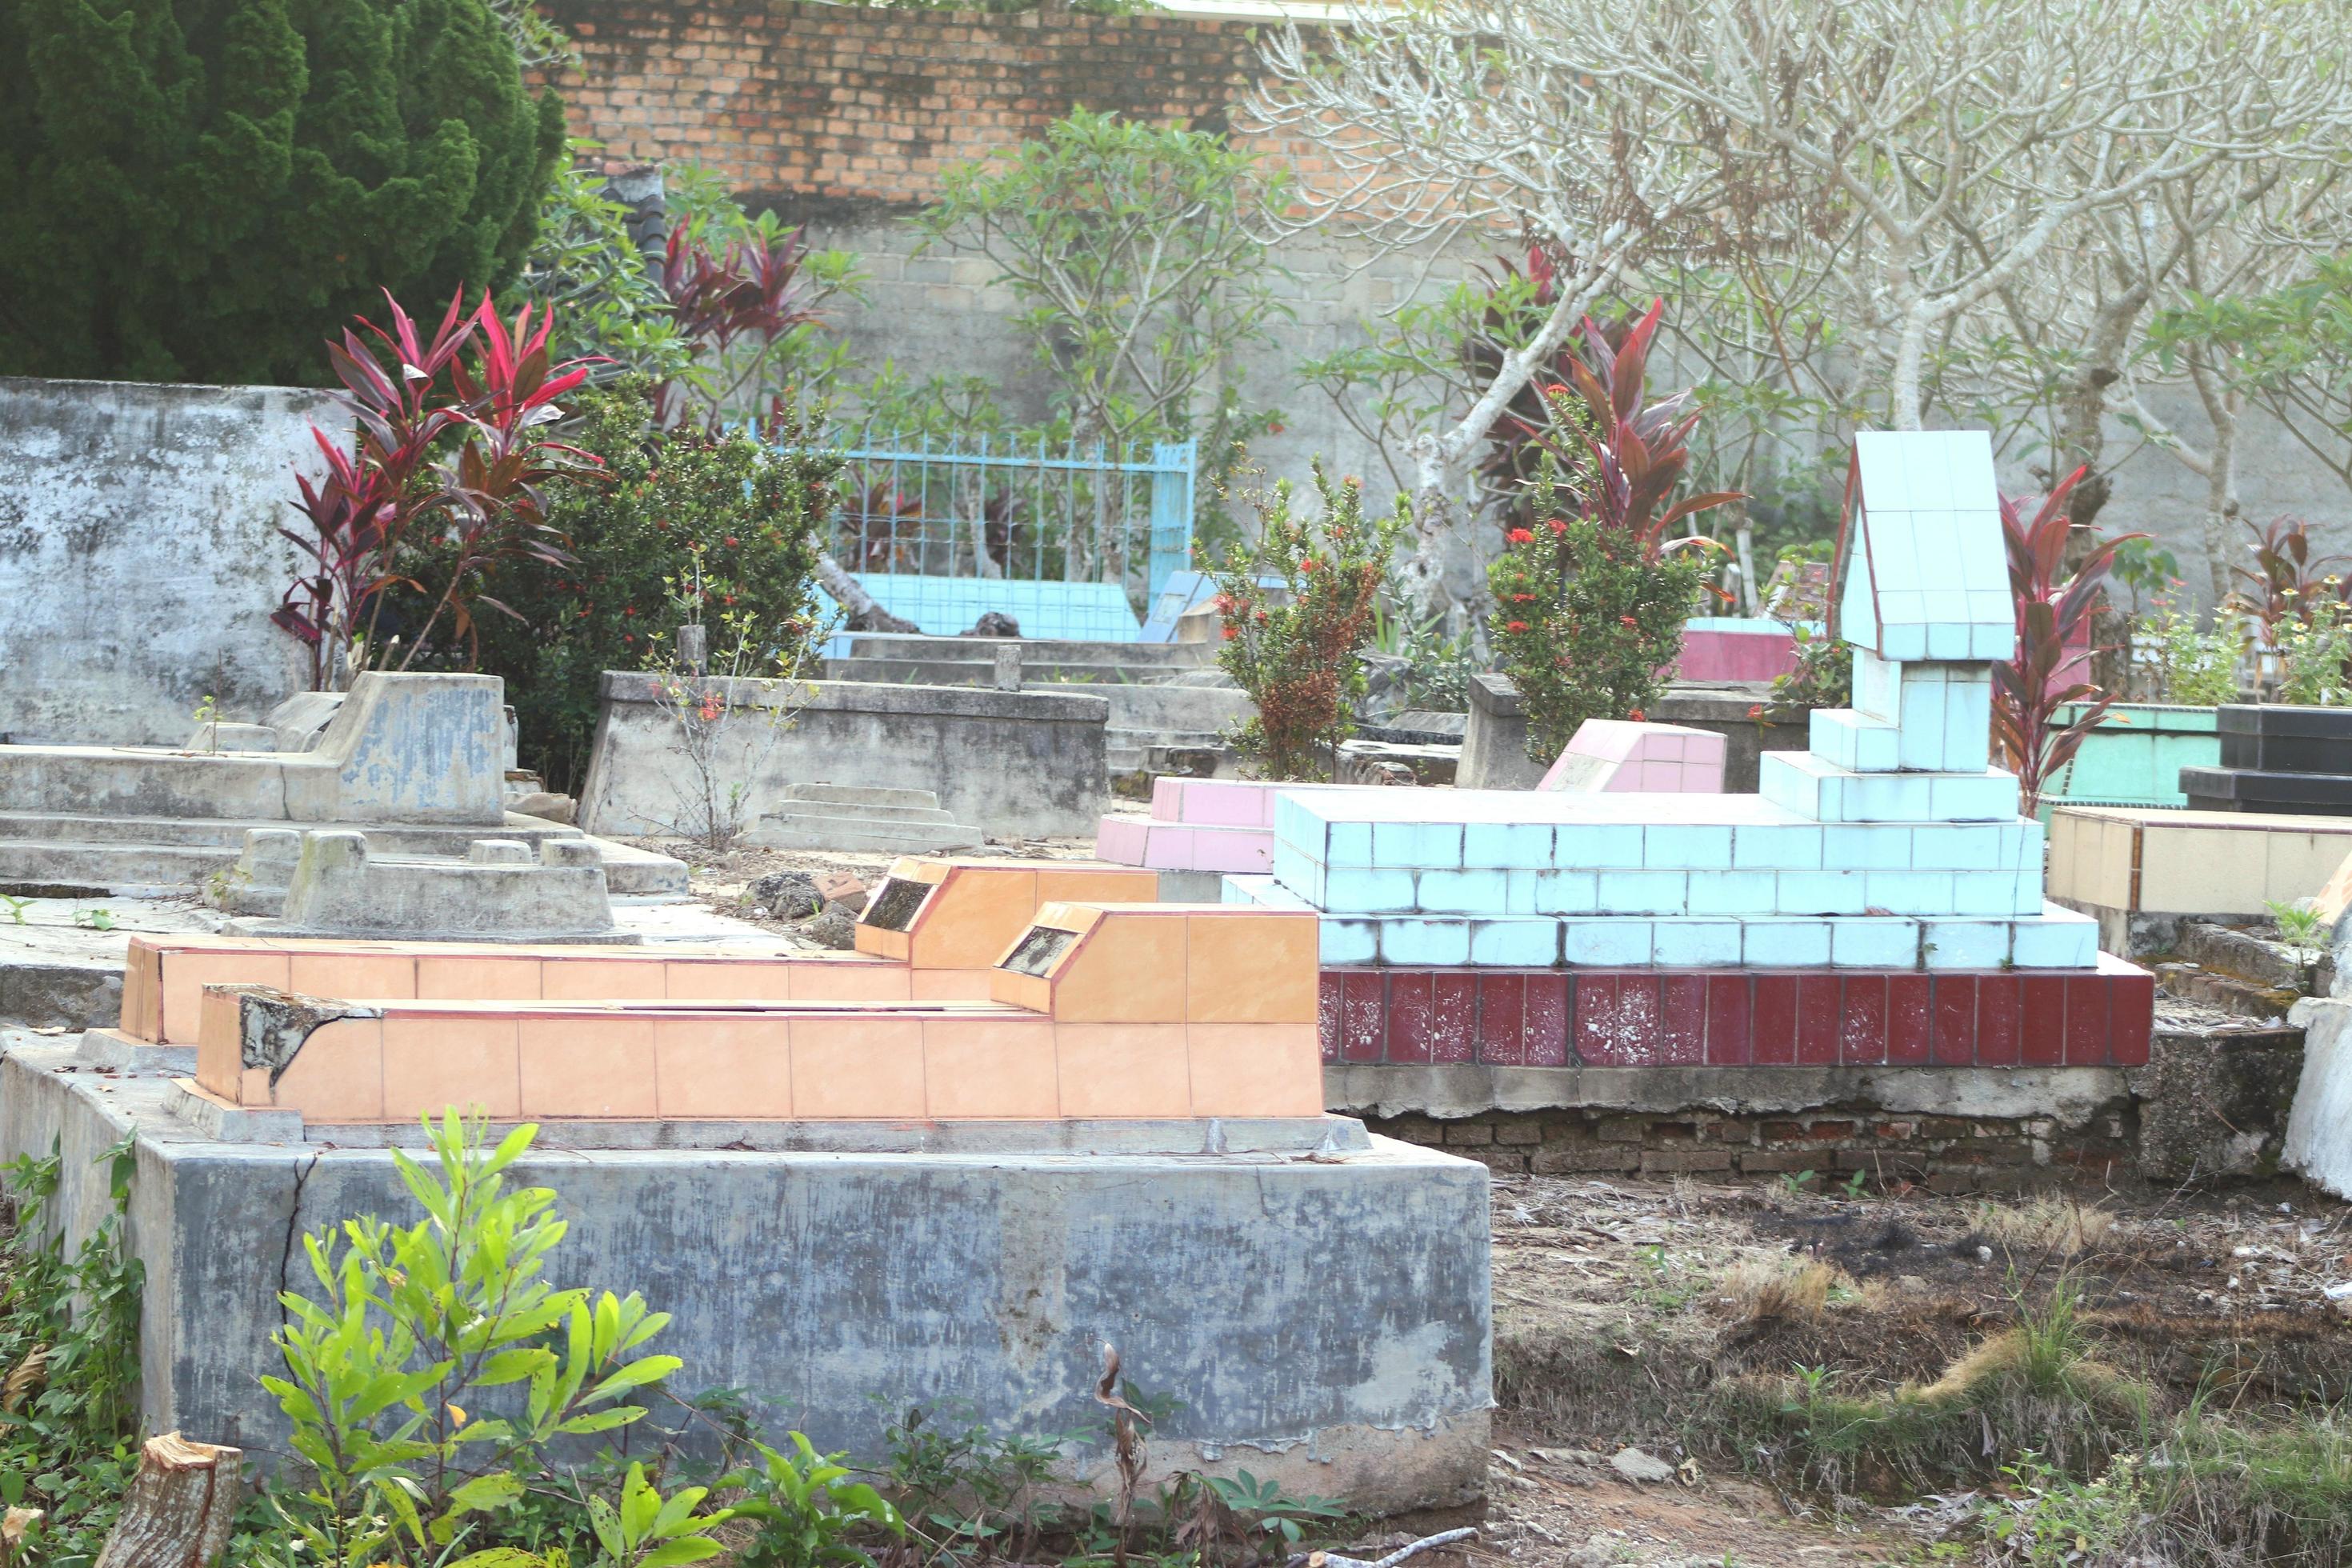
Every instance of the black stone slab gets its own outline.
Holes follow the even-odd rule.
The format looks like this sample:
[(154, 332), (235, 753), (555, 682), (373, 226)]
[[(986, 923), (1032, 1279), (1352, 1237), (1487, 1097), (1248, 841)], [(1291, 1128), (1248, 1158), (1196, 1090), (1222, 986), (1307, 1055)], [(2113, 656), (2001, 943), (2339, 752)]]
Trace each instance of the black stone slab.
[(2224, 705), (2216, 710), (2221, 767), (2276, 773), (2336, 773), (2352, 775), (2352, 709), (2295, 706)]
[(2179, 769), (2179, 788), (2188, 797), (2188, 809), (2291, 815), (2352, 816), (2352, 774), (2296, 773), (2192, 766)]

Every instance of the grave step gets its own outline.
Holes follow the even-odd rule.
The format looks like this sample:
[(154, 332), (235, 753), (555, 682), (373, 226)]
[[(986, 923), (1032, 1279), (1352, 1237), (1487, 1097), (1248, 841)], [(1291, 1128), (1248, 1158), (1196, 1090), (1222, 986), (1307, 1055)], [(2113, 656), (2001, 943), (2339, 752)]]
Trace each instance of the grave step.
[(750, 837), (752, 843), (764, 847), (907, 854), (934, 853), (982, 847), (984, 840), (979, 830), (950, 822), (907, 822), (870, 817), (794, 813), (768, 816)]
[[(0, 881), (80, 885), (117, 889), (194, 888), (237, 860), (247, 828), (334, 829), (364, 832), (372, 848), (386, 855), (463, 858), (471, 840), (492, 837), (521, 840), (534, 848), (542, 840), (588, 838), (575, 828), (531, 818), (510, 818), (507, 825), (453, 827), (272, 821), (172, 823), (165, 820), (88, 818), (37, 820), (24, 813), (0, 819)], [(668, 857), (603, 839), (590, 838), (599, 847), (610, 893), (619, 896), (670, 896), (688, 891), (685, 865)], [(177, 836), (143, 841), (122, 831), (129, 825), (185, 829)]]
[(2266, 1022), (2281, 1022), (2302, 993), (2298, 990), (2276, 989), (2259, 985), (2231, 974), (2188, 963), (2163, 963), (2154, 965), (2160, 994), (2193, 1001), (2241, 1016)]
[(784, 798), (789, 801), (847, 806), (857, 812), (889, 809), (929, 811), (946, 820), (946, 814), (940, 810), (937, 793), (929, 790), (873, 787), (830, 784), (798, 784), (788, 788)]

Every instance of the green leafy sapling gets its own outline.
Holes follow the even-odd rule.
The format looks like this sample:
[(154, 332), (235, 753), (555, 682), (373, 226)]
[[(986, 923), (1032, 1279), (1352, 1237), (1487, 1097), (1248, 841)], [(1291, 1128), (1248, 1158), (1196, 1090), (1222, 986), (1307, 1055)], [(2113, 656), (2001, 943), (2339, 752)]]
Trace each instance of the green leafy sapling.
[[(669, 1321), (637, 1297), (557, 1289), (542, 1277), (548, 1255), (566, 1232), (549, 1189), (508, 1186), (505, 1173), (530, 1146), (538, 1129), (525, 1124), (488, 1150), (483, 1126), (450, 1110), (439, 1123), (425, 1120), (434, 1162), (426, 1165), (394, 1149), (391, 1158), (425, 1219), (404, 1227), (369, 1215), (304, 1237), (304, 1250), (320, 1295), (282, 1294), (289, 1321), (274, 1338), (288, 1375), (262, 1379), (292, 1424), (291, 1448), (313, 1471), (304, 1493), (313, 1561), (341, 1561), (341, 1554), (415, 1551), (430, 1560), (458, 1541), (476, 1516), (516, 1502), (551, 1440), (627, 1426), (646, 1413), (624, 1397), (657, 1383), (680, 1366), (677, 1357), (638, 1353)], [(516, 1388), (521, 1396), (497, 1395), (514, 1414), (476, 1415), (484, 1394)]]

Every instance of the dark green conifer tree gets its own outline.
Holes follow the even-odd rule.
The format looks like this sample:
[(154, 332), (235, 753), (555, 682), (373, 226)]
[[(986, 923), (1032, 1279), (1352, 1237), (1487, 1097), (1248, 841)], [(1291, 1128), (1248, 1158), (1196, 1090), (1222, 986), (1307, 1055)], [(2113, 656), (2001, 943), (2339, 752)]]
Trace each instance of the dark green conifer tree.
[(518, 270), (562, 145), (562, 109), (553, 94), (528, 89), (513, 43), (482, 0), (0, 0), (0, 374), (228, 383), (318, 383), (331, 374), (320, 343), (354, 312), (380, 313), (382, 288), (432, 320), (455, 289), (503, 286)]

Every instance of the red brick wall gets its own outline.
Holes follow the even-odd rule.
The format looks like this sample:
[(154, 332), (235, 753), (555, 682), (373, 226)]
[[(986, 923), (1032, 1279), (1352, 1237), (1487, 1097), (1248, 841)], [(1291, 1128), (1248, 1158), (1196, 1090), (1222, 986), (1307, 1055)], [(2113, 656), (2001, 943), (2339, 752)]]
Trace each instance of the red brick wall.
[(878, 10), (777, 0), (546, 0), (542, 10), (574, 38), (582, 64), (559, 77), (575, 133), (604, 142), (608, 159), (686, 159), (717, 170), (740, 192), (808, 213), (832, 206), (915, 205), (931, 198), (943, 165), (1012, 146), (1077, 107), (1221, 130), (1256, 74), (1255, 49), (1244, 23), (1161, 16), (1103, 17)]

